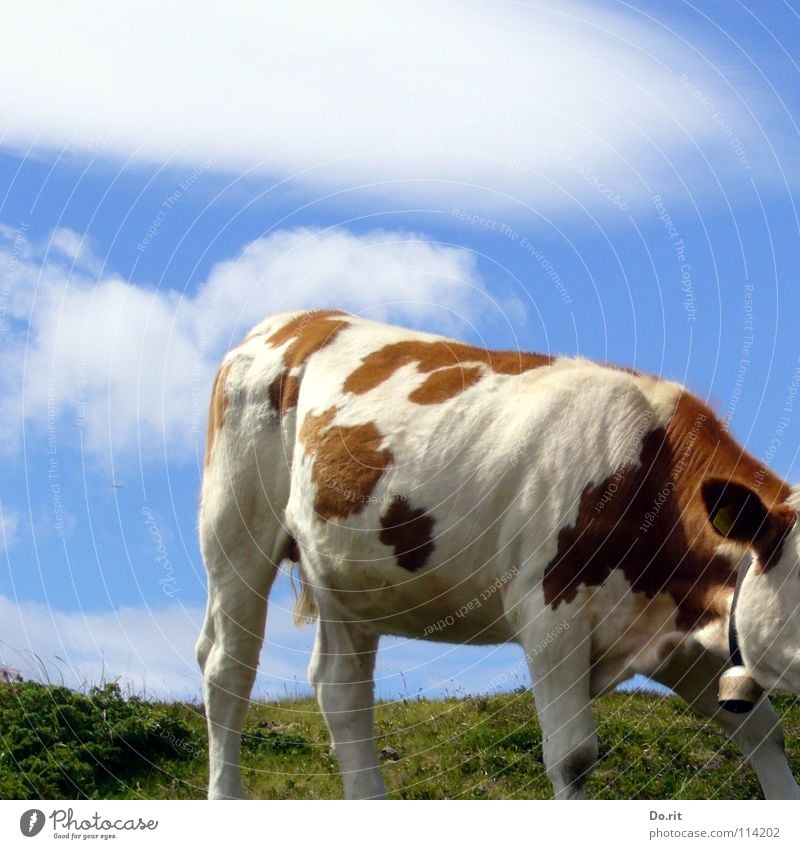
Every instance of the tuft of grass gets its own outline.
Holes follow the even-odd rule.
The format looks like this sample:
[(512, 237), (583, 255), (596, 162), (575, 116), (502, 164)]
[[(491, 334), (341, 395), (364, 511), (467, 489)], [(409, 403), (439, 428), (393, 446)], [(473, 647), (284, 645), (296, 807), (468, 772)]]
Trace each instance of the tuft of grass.
[(93, 688), (85, 695), (60, 686), (14, 681), (0, 686), (0, 798), (103, 798), (112, 794), (126, 777), (162, 762), (195, 759), (205, 747), (202, 721), (191, 723), (182, 706), (147, 702), (134, 696), (125, 698), (116, 683)]
[[(205, 727), (202, 711), (194, 705), (157, 703), (123, 695), (114, 684), (81, 694), (59, 687), (13, 681), (0, 686), (0, 798), (203, 798), (207, 779)], [(496, 798), (551, 798), (551, 790), (541, 759), (542, 738), (529, 692), (523, 690), (500, 695), (437, 700), (409, 699), (378, 704), (376, 715), (376, 744), (390, 796), (399, 799)], [(615, 799), (761, 798), (759, 783), (738, 749), (728, 744), (717, 727), (700, 719), (681, 700), (640, 692), (616, 693), (594, 703), (601, 754), (589, 783), (590, 797)], [(252, 704), (243, 735), (243, 774), (247, 793), (254, 798), (340, 798), (343, 791), (324, 722), (311, 698)], [(800, 699), (779, 696), (772, 701), (783, 718), (790, 764), (800, 776)]]

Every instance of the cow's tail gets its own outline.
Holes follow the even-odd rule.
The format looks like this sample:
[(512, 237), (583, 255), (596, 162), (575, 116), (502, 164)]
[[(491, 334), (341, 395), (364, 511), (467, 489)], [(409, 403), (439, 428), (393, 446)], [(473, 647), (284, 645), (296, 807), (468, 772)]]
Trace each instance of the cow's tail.
[(293, 618), (294, 624), (299, 626), (312, 623), (319, 618), (319, 610), (315, 598), (304, 578), (299, 564), (294, 564), (291, 572), (292, 584), (295, 594), (295, 602), (293, 612)]
[(319, 611), (315, 598), (303, 572), (300, 550), (295, 540), (291, 540), (288, 550), (288, 559), (293, 563), (289, 573), (291, 585), (295, 596), (293, 615), (294, 624), (299, 626), (312, 623), (318, 619)]

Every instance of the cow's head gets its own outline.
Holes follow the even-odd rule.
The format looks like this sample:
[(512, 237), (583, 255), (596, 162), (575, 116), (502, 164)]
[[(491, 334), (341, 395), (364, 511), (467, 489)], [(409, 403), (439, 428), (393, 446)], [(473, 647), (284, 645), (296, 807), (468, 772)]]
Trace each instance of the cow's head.
[(702, 495), (712, 526), (721, 537), (752, 550), (753, 558), (741, 583), (734, 615), (742, 658), (752, 677), (762, 686), (769, 689), (784, 689), (800, 694), (800, 522), (797, 517), (800, 506), (800, 487), (795, 487), (790, 498), (782, 503), (769, 504), (755, 486), (721, 479), (710, 479), (703, 483)]

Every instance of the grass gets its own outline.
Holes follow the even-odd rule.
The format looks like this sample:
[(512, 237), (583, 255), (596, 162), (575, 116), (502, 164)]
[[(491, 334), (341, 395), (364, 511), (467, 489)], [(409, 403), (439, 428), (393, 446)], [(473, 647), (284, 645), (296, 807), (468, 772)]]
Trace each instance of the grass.
[[(105, 798), (188, 799), (204, 797), (207, 772), (205, 724), (201, 705), (155, 703), (123, 695), (115, 684), (84, 693), (28, 682), (0, 684), (0, 798)], [(377, 706), (377, 745), (390, 796), (396, 799), (509, 799), (550, 798), (551, 792), (541, 761), (541, 735), (528, 691), (484, 697), (440, 700), (401, 700)], [(611, 799), (761, 798), (758, 781), (739, 751), (677, 699), (639, 692), (615, 694), (595, 702), (601, 757), (588, 785), (591, 797)], [(323, 721), (312, 699), (252, 704), (243, 737), (243, 771), (246, 790), (251, 797), (312, 799), (341, 798), (341, 785)], [(781, 696), (773, 701), (784, 719), (790, 763), (796, 775), (800, 775), (800, 700)]]

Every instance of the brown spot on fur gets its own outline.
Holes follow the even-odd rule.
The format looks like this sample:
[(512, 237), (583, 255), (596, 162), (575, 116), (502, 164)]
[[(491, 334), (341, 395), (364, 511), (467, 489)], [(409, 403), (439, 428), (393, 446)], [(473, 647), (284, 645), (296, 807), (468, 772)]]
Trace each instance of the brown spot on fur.
[(405, 499), (395, 498), (386, 512), (380, 519), (382, 528), (379, 539), (384, 545), (392, 547), (399, 566), (412, 572), (424, 567), (435, 547), (432, 536), (435, 520), (422, 508), (412, 509)]
[[(683, 484), (678, 490), (680, 507), (690, 540), (702, 536), (718, 545), (720, 541), (709, 522), (708, 513), (702, 497), (702, 484), (711, 478), (721, 478), (752, 490), (761, 500), (771, 515), (770, 531), (775, 531), (781, 525), (788, 531), (788, 524), (794, 522), (795, 512), (784, 505), (791, 495), (791, 487), (738, 444), (715, 414), (713, 410), (689, 392), (682, 392), (669, 426), (670, 438), (677, 456), (676, 464), (684, 470), (682, 476)], [(783, 535), (768, 533), (751, 541), (762, 566), (774, 563)]]
[(798, 519), (797, 511), (790, 507), (782, 506), (770, 510), (771, 520), (764, 532), (757, 541), (759, 549), (759, 555), (756, 565), (757, 571), (767, 572), (780, 561), (785, 541)]
[(790, 495), (789, 487), (755, 460), (731, 438), (710, 408), (686, 391), (680, 395), (668, 426), (650, 431), (643, 439), (639, 467), (622, 467), (601, 483), (587, 485), (581, 496), (576, 524), (559, 531), (557, 554), (544, 570), (543, 587), (545, 601), (553, 607), (575, 600), (579, 586), (600, 586), (615, 569), (621, 569), (632, 590), (651, 598), (660, 592), (669, 594), (678, 608), (677, 627), (688, 630), (712, 618), (727, 615), (727, 603), (736, 581), (735, 562), (718, 552), (721, 539), (712, 526), (700, 491), (708, 476), (723, 476), (754, 488), (756, 479), (760, 481), (759, 495), (772, 512)]
[(482, 375), (481, 367), (473, 366), (468, 367), (457, 366), (450, 368), (445, 368), (432, 372), (425, 382), (412, 392), (408, 399), (415, 403), (424, 405), (441, 403), (457, 395), (479, 381)]
[(226, 382), (233, 363), (228, 363), (221, 366), (216, 373), (212, 389), (207, 428), (207, 434), (205, 452), (205, 466), (209, 464), (216, 436), (223, 426), (225, 414), (228, 404), (228, 399), (226, 393)]
[(360, 512), (369, 504), (369, 498), (385, 469), (393, 460), (391, 452), (380, 447), (384, 438), (373, 422), (350, 426), (332, 425), (337, 409), (332, 407), (319, 415), (307, 414), (300, 430), (299, 439), (314, 457), (312, 476), (316, 489), (314, 506), (319, 517), (326, 520), (341, 519)]
[[(406, 340), (387, 345), (366, 355), (359, 366), (348, 376), (344, 384), (344, 390), (356, 394), (363, 394), (375, 388), (390, 378), (400, 368), (411, 363), (416, 363), (418, 370), (423, 373), (435, 372), (440, 369), (451, 369), (467, 364), (485, 364), (492, 372), (500, 374), (517, 375), (529, 370), (552, 363), (552, 357), (538, 354), (508, 351), (495, 351), (443, 340), (429, 341)], [(466, 388), (476, 382), (463, 380), (462, 388)]]
[(274, 379), (268, 388), (268, 394), (271, 406), (282, 418), (292, 409), (296, 407), (299, 395), (300, 381), (295, 375), (287, 375), (287, 371), (281, 371), (279, 375)]
[(336, 317), (348, 315), (340, 310), (309, 310), (296, 316), (272, 333), (265, 343), (273, 347), (280, 347), (292, 339), (296, 339), (304, 334), (305, 330), (321, 322), (325, 322)]
[(271, 383), (268, 390), (271, 405), (282, 417), (296, 406), (299, 394), (299, 380), (295, 372), (304, 365), (310, 356), (333, 342), (341, 330), (349, 325), (347, 314), (337, 310), (316, 310), (300, 314), (274, 332), (266, 341), (267, 346), (278, 347), (289, 343), (283, 354), (283, 370)]

